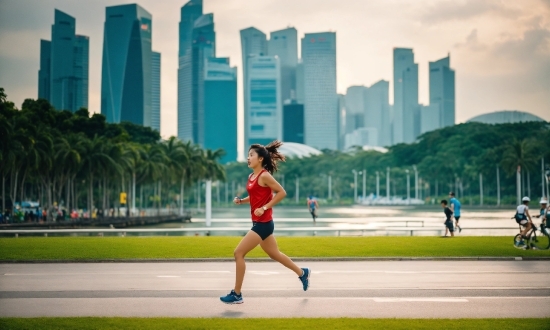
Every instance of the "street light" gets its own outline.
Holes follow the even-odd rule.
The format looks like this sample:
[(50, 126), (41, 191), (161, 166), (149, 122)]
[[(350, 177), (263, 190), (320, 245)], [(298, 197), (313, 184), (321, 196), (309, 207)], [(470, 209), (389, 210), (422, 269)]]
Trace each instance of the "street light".
[(376, 171), (376, 198), (379, 198), (379, 173), (380, 172)]
[(361, 171), (363, 178), (362, 195), (362, 200), (364, 203), (364, 201), (366, 197), (366, 169), (363, 169), (362, 173)]
[(386, 184), (386, 191), (388, 202), (390, 201), (390, 169), (391, 168), (387, 167)]
[(413, 165), (413, 169), (415, 173), (415, 199), (419, 200), (419, 182), (418, 173), (416, 165)]
[(407, 204), (410, 204), (410, 178), (409, 171), (407, 168), (406, 172), (407, 180)]
[(356, 204), (357, 200), (357, 176), (358, 172), (357, 171), (353, 169), (352, 172), (354, 175), (354, 201)]

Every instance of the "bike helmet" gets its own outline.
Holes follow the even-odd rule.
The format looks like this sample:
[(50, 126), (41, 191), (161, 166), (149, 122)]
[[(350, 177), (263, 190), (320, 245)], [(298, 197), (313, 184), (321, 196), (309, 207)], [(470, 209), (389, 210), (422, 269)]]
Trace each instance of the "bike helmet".
[(547, 199), (543, 197), (542, 199), (541, 197), (539, 204), (548, 204), (548, 200)]
[(530, 198), (526, 196), (524, 198), (523, 196), (522, 202), (529, 202), (530, 200)]

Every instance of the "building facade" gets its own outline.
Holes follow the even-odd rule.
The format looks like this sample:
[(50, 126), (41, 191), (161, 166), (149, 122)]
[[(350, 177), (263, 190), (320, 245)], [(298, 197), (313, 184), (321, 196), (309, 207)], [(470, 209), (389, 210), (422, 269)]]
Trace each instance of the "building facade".
[(394, 94), (393, 115), (393, 144), (404, 143), (411, 143), (415, 141), (420, 129), (420, 121), (418, 99), (418, 64), (414, 63), (414, 54), (412, 49), (400, 48), (394, 48), (393, 53)]
[(377, 146), (391, 146), (391, 128), (390, 117), (389, 94), (389, 82), (382, 79), (371, 86), (366, 90), (365, 109), (365, 118), (364, 127), (371, 128), (376, 128), (378, 133), (377, 142)]
[(203, 15), (203, 4), (202, 0), (191, 0), (181, 7), (180, 11), (179, 34), (178, 67), (178, 131), (177, 135), (180, 140), (185, 141), (193, 139), (193, 115), (192, 92), (193, 81), (192, 60), (193, 31), (195, 21)]
[(292, 142), (299, 143), (303, 144), (304, 140), (304, 106), (295, 102), (283, 105), (283, 142)]
[(338, 100), (336, 86), (336, 33), (332, 32), (327, 32), (323, 33), (314, 33), (306, 34), (302, 40), (302, 55), (304, 78), (304, 111), (305, 125), (304, 136), (305, 144), (318, 149), (338, 149), (339, 124), (338, 107)]
[(52, 27), (51, 41), (41, 40), (40, 55), (40, 64), (38, 88), (38, 97), (49, 100), (55, 109), (75, 111), (83, 107), (88, 108), (88, 82), (89, 60), (89, 37), (75, 34), (75, 19), (71, 16), (56, 9), (54, 15), (55, 22)]
[(430, 105), (437, 105), (439, 109), (439, 128), (454, 125), (456, 116), (455, 113), (455, 71), (450, 68), (450, 55), (442, 59), (429, 63), (429, 85)]
[(284, 104), (288, 100), (292, 101), (296, 100), (296, 69), (298, 62), (298, 55), (297, 32), (295, 28), (291, 27), (286, 29), (275, 31), (270, 33), (270, 38), (268, 42), (268, 56), (278, 56), (281, 69), (281, 100)]
[(366, 98), (367, 91), (367, 87), (363, 86), (351, 86), (347, 89), (345, 97), (346, 111), (345, 126), (346, 134), (352, 132), (357, 129), (365, 126)]
[(152, 97), (151, 120), (151, 127), (159, 132), (161, 131), (161, 67), (161, 54), (157, 52), (152, 52)]
[(104, 28), (103, 59), (102, 64), (101, 103), (101, 113), (106, 116), (108, 122), (115, 123), (126, 121), (145, 126), (151, 127), (152, 109), (152, 39), (152, 15), (137, 4), (130, 4), (117, 6), (107, 7)]

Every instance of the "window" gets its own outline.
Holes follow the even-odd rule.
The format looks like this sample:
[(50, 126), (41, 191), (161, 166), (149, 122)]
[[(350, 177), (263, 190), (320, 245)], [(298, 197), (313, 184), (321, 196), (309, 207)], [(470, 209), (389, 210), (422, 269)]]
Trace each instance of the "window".
[(251, 131), (256, 132), (263, 132), (264, 130), (264, 125), (251, 125)]

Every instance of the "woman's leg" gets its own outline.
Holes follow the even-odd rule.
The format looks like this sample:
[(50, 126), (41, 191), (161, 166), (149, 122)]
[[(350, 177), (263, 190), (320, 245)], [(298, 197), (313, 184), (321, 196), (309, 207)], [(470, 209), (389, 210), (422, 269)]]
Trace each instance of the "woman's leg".
[(260, 237), (255, 231), (250, 230), (240, 242), (236, 248), (234, 252), (234, 256), (236, 263), (236, 276), (235, 285), (234, 289), (235, 293), (240, 294), (245, 273), (246, 267), (244, 258), (246, 254), (256, 247), (261, 241)]
[(278, 262), (295, 272), (298, 276), (302, 276), (302, 269), (297, 266), (290, 258), (283, 253), (279, 251), (277, 243), (274, 235), (271, 235), (260, 243), (261, 248), (267, 253), (270, 258)]

